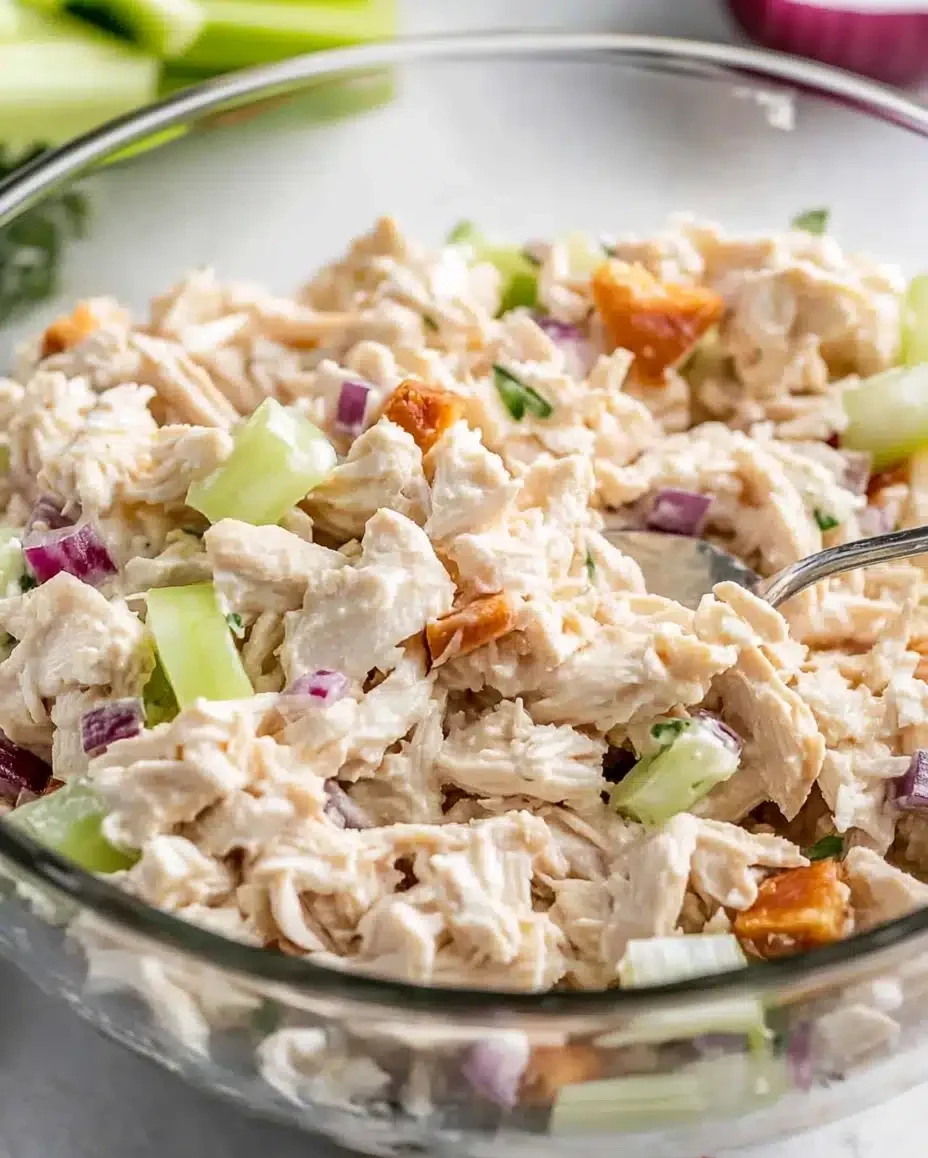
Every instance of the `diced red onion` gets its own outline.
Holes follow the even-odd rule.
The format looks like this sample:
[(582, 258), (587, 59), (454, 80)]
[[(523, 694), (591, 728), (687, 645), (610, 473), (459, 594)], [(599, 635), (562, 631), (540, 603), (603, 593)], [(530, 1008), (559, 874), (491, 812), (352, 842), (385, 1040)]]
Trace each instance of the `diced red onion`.
[(905, 774), (896, 781), (894, 803), (899, 810), (920, 812), (928, 810), (928, 749), (917, 749), (911, 756), (909, 766)]
[(739, 734), (720, 718), (712, 713), (702, 710), (698, 710), (693, 713), (693, 717), (709, 728), (724, 745), (737, 755), (741, 753), (743, 746), (743, 739)]
[(807, 1091), (813, 1088), (815, 1077), (812, 1050), (812, 1026), (806, 1021), (791, 1029), (788, 1035), (786, 1051), (787, 1066), (794, 1085), (798, 1090)]
[(338, 399), (335, 426), (336, 430), (352, 435), (357, 435), (363, 430), (366, 410), (371, 387), (359, 381), (344, 381), (341, 385)]
[(25, 527), (25, 533), (29, 534), (35, 526), (41, 526), (49, 530), (53, 530), (75, 525), (75, 519), (64, 514), (62, 504), (56, 499), (48, 495), (44, 495), (39, 497), (31, 511)]
[(31, 752), (13, 743), (4, 733), (0, 730), (0, 798), (14, 804), (18, 802), (20, 796), (24, 791), (39, 795), (43, 793), (51, 781), (52, 769), (46, 762)]
[(498, 1033), (490, 1041), (476, 1043), (468, 1050), (462, 1065), (462, 1076), (476, 1092), (496, 1104), (509, 1110), (517, 1104), (520, 1083), (527, 1067), (531, 1052), (528, 1040), (525, 1034), (515, 1031), (510, 1033)]
[(340, 828), (359, 830), (373, 828), (373, 823), (365, 812), (341, 787), (336, 781), (330, 779), (325, 782), (325, 790), (329, 798), (324, 810), (329, 819)]
[(615, 784), (620, 783), (638, 761), (636, 754), (627, 748), (610, 745), (603, 759), (603, 777), (608, 783)]
[(45, 532), (33, 531), (26, 535), (23, 548), (26, 561), (39, 584), (46, 582), (61, 572), (66, 572), (91, 585), (96, 585), (115, 573), (117, 569), (101, 537), (92, 524), (84, 523), (77, 526), (66, 527)]
[(921, 10), (911, 11), (911, 2), (885, 6), (879, 11), (870, 0), (765, 0), (729, 0), (730, 9), (745, 31), (765, 47), (809, 57), (892, 84), (908, 85), (928, 77), (928, 4)]
[(283, 694), (287, 696), (304, 696), (325, 705), (331, 704), (345, 695), (350, 687), (350, 679), (341, 672), (321, 669), (299, 677), (285, 689)]
[(585, 378), (590, 371), (594, 358), (591, 344), (581, 328), (571, 323), (567, 323), (545, 314), (535, 314), (534, 321), (562, 351), (565, 357), (568, 372), (578, 378)]
[(694, 537), (698, 537), (702, 532), (712, 500), (710, 496), (675, 488), (664, 488), (657, 493), (645, 521), (647, 528), (652, 530)]
[(116, 741), (133, 737), (141, 733), (144, 725), (144, 709), (141, 699), (133, 698), (111, 702), (92, 709), (83, 714), (80, 722), (82, 746), (85, 753), (98, 754)]
[(892, 507), (871, 505), (865, 508), (859, 515), (859, 523), (861, 531), (867, 537), (889, 533), (893, 528), (895, 520), (895, 512)]
[(872, 456), (869, 452), (848, 450), (843, 452), (845, 467), (843, 482), (844, 487), (856, 495), (866, 494), (872, 468)]

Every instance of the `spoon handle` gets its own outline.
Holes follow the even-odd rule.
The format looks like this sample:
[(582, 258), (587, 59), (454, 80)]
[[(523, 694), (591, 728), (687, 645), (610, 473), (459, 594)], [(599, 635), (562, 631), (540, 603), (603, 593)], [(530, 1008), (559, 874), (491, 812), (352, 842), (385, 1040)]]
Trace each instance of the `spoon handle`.
[(818, 582), (831, 576), (878, 563), (907, 558), (928, 552), (928, 525), (864, 539), (820, 551), (785, 568), (761, 584), (756, 593), (776, 607)]

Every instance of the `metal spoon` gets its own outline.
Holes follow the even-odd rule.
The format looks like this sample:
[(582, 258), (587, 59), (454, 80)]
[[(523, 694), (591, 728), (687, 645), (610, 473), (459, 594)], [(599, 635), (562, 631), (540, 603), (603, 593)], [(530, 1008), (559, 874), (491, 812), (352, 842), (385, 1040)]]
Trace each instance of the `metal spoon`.
[(702, 597), (721, 581), (733, 581), (749, 589), (775, 607), (822, 580), (860, 567), (917, 556), (928, 551), (928, 526), (889, 533), (822, 550), (787, 567), (768, 579), (763, 579), (731, 554), (701, 539), (652, 531), (632, 531), (607, 525), (603, 533), (608, 540), (640, 565), (649, 591), (675, 600), (694, 609)]

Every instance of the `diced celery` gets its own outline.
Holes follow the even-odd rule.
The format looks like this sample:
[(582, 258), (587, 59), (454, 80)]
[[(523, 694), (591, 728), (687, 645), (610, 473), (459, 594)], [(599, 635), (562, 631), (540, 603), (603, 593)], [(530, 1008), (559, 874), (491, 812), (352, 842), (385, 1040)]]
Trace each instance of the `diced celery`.
[(203, 69), (226, 70), (284, 59), (300, 53), (354, 43), (388, 38), (396, 32), (396, 0), (356, 0), (352, 3), (321, 0), (311, 3), (297, 3), (284, 0), (198, 0), (207, 20), (200, 36), (180, 59), (185, 66)]
[(331, 472), (336, 462), (336, 453), (325, 437), (316, 427), (297, 412), (283, 407), (270, 397), (237, 430), (234, 451), (227, 461), (204, 480), (194, 483), (189, 490), (186, 502), (214, 523), (227, 517), (256, 525), (275, 524)]
[(658, 937), (630, 940), (618, 968), (618, 976), (623, 987), (661, 985), (744, 967), (748, 962), (737, 938), (731, 934), (702, 934), (668, 937)]
[(928, 444), (928, 364), (910, 368), (897, 368), (886, 371), (844, 391), (842, 400), (849, 422), (841, 438), (842, 447), (870, 452), (873, 457), (873, 469), (880, 470), (901, 461)]
[(153, 100), (157, 94), (158, 62), (117, 38), (80, 21), (23, 10), (21, 31), (15, 41), (0, 41), (0, 138), (14, 154), (38, 142), (54, 146), (90, 129), (105, 120), (130, 111)]
[(713, 1035), (742, 1036), (750, 1053), (760, 1056), (770, 1052), (773, 1035), (767, 1025), (764, 1007), (759, 999), (751, 997), (729, 997), (719, 999), (707, 998), (697, 1006), (676, 1009), (658, 1010), (633, 1016), (623, 1028), (597, 1037), (597, 1045), (603, 1048), (619, 1048), (627, 1046), (691, 1041)]
[(250, 697), (254, 694), (212, 583), (204, 583), (183, 587), (151, 589), (147, 597), (147, 622), (157, 647), (159, 659), (181, 708), (191, 705), (199, 698), (210, 700), (230, 700)]
[(25, 572), (25, 565), (21, 542), (22, 530), (11, 528), (0, 528), (0, 599), (21, 593), (20, 581)]
[(13, 0), (0, 0), (0, 41), (15, 39), (19, 32), (20, 25), (18, 8), (14, 5)]
[(688, 810), (717, 784), (727, 780), (738, 767), (739, 755), (726, 746), (707, 728), (694, 721), (657, 755), (648, 755), (641, 759), (621, 782), (612, 791), (611, 802), (617, 810), (646, 824), (660, 825), (677, 813)]
[(143, 691), (146, 728), (154, 728), (159, 724), (173, 720), (178, 713), (179, 707), (176, 696), (160, 661), (156, 661), (153, 671)]
[(500, 273), (502, 279), (500, 309), (500, 315), (521, 306), (531, 308), (537, 304), (537, 269), (519, 247), (493, 244), (470, 222), (461, 222), (449, 233), (448, 244), (465, 244), (471, 247), (475, 261), (492, 263)]
[(579, 231), (572, 231), (563, 238), (562, 242), (566, 249), (568, 257), (568, 266), (572, 277), (583, 278), (590, 276), (597, 267), (603, 264), (606, 259), (606, 255), (602, 247), (596, 243), (586, 234)]
[(913, 278), (909, 284), (902, 304), (901, 359), (904, 365), (911, 367), (928, 361), (928, 274), (922, 274)]
[(114, 847), (103, 836), (101, 822), (105, 814), (102, 803), (92, 786), (83, 780), (71, 781), (52, 793), (20, 806), (8, 815), (7, 821), (21, 828), (38, 842), (69, 858), (88, 871), (99, 873), (109, 873), (130, 867), (137, 860), (137, 856)]
[(630, 1076), (564, 1086), (559, 1092), (551, 1115), (550, 1132), (558, 1134), (586, 1132), (646, 1130), (708, 1117), (729, 1117), (751, 1112), (778, 1101), (791, 1088), (786, 1060), (770, 1057), (761, 1058), (734, 1054), (719, 1058), (700, 1060), (672, 1073)]
[(23, 0), (26, 4), (43, 10), (75, 15), (127, 38), (160, 57), (170, 59), (181, 54), (195, 42), (203, 27), (205, 20), (202, 10), (196, 0)]

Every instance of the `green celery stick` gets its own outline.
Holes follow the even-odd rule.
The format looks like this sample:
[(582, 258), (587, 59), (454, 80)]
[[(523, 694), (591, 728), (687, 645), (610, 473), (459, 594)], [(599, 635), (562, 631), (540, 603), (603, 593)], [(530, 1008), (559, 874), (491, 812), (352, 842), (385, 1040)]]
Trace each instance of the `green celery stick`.
[(23, 0), (27, 4), (44, 11), (76, 16), (124, 37), (162, 58), (170, 59), (181, 54), (194, 43), (202, 30), (205, 20), (201, 6), (194, 0)]
[(90, 872), (109, 873), (130, 867), (138, 857), (114, 847), (104, 837), (100, 827), (104, 812), (102, 803), (91, 785), (81, 780), (70, 781), (56, 791), (20, 806), (7, 816), (7, 820), (24, 831), (38, 842), (70, 859)]

